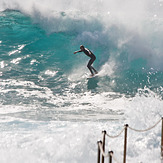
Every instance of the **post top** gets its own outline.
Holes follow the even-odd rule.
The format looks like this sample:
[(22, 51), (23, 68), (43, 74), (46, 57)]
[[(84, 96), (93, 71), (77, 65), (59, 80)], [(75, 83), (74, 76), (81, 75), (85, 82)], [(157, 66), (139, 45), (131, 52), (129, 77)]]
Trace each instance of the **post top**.
[(109, 151), (109, 154), (113, 154), (114, 152), (113, 151)]
[(102, 143), (102, 141), (100, 140), (96, 142), (98, 143), (96, 144)]
[(105, 134), (107, 133), (105, 129), (104, 131), (101, 132)]
[(127, 127), (130, 125), (126, 124), (123, 126)]

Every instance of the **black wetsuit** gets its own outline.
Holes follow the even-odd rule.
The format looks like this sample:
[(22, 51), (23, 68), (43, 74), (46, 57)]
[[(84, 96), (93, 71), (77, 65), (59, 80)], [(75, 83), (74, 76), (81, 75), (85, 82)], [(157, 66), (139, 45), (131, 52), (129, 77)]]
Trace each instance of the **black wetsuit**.
[[(96, 59), (96, 56), (90, 50), (86, 48), (85, 47), (83, 51), (82, 50), (78, 52), (84, 52), (88, 57), (92, 58), (89, 61), (87, 65), (87, 66), (93, 76), (94, 75), (93, 71), (96, 73), (98, 72), (94, 69), (94, 67), (92, 66), (91, 66)], [(94, 70), (92, 71), (92, 70)]]

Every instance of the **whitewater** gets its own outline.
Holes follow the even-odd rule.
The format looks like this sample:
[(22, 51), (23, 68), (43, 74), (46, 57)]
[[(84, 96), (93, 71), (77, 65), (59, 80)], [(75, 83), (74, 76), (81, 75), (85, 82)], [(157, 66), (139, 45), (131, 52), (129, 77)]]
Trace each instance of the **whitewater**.
[[(16, 0), (0, 0), (0, 162), (3, 163), (77, 163), (93, 163), (97, 162), (97, 141), (102, 139), (102, 131), (105, 130), (111, 135), (115, 135), (120, 132), (124, 125), (127, 124), (136, 129), (145, 129), (153, 125), (163, 117), (163, 45), (163, 0), (123, 0), (81, 0), (30, 0), (26, 1)], [(161, 157), (160, 151), (161, 145), (161, 122), (156, 127), (149, 131), (140, 133), (132, 131), (128, 132), (127, 157), (127, 162), (134, 163), (161, 163)], [(79, 50), (80, 45), (83, 45), (91, 50), (96, 56), (96, 60), (93, 65), (99, 72), (98, 76), (88, 80), (89, 71), (87, 65), (89, 58), (82, 53), (74, 54), (74, 51)], [(116, 158), (123, 163), (123, 133), (118, 139), (107, 139), (106, 146), (106, 152), (113, 150)], [(109, 162), (106, 158), (105, 162)]]

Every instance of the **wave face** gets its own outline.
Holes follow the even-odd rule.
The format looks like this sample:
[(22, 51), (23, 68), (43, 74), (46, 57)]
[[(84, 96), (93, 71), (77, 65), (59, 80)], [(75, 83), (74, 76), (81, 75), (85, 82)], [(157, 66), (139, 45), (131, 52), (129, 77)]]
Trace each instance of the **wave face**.
[[(163, 63), (162, 65), (163, 55), (163, 1), (153, 0), (131, 1), (127, 0), (123, 2), (120, 0), (92, 0), (88, 1), (84, 0), (80, 3), (75, 0), (60, 0), (59, 2), (55, 0), (30, 0), (26, 2), (19, 0), (0, 0), (0, 99), (1, 135), (1, 144), (4, 148), (0, 150), (2, 156), (3, 162), (11, 162), (13, 157), (18, 163), (26, 160), (30, 162), (68, 162), (95, 162), (96, 154), (96, 148), (94, 144), (98, 135), (104, 127), (110, 131), (116, 130), (117, 133), (122, 123), (131, 123), (135, 128), (147, 127), (161, 117), (163, 113), (162, 109)], [(128, 158), (130, 162), (138, 161), (159, 161), (159, 148), (160, 131), (159, 127), (150, 135), (146, 134), (142, 136), (147, 138), (137, 138), (136, 135), (131, 133), (134, 140), (137, 144), (143, 144), (140, 149), (140, 145), (129, 144)], [(90, 49), (96, 56), (96, 60), (94, 66), (99, 72), (98, 76), (88, 80), (87, 77), (90, 73), (87, 67), (88, 57), (81, 53), (73, 54), (74, 51), (78, 50), (81, 44)], [(70, 145), (72, 134), (70, 130), (75, 132), (75, 142)], [(115, 146), (114, 149), (122, 158), (120, 149)], [(18, 158), (14, 157), (16, 153), (20, 153), (24, 150), (24, 155), (20, 155)], [(62, 152), (53, 151), (54, 146), (56, 146)], [(108, 129), (108, 119), (112, 125)], [(60, 156), (64, 153), (68, 153), (64, 157)], [(74, 147), (79, 149), (74, 153)], [(10, 157), (4, 157), (8, 152)], [(78, 134), (84, 131), (86, 134)], [(122, 145), (119, 139), (117, 143)], [(84, 141), (88, 145), (83, 145)], [(26, 157), (31, 154), (31, 158)], [(146, 157), (151, 154), (151, 158)], [(131, 151), (140, 151), (134, 153)]]
[[(82, 55), (73, 55), (73, 51), (79, 49), (79, 45), (83, 44), (94, 52), (97, 57), (95, 64), (100, 73), (100, 84), (97, 83), (98, 87), (98, 91), (105, 91), (107, 86), (111, 91), (129, 94), (135, 94), (139, 88), (147, 87), (151, 89), (159, 89), (162, 85), (162, 73), (163, 67), (161, 62), (163, 57), (162, 53), (163, 49), (161, 42), (163, 37), (162, 22), (162, 2), (155, 4), (155, 9), (148, 11), (152, 6), (147, 5), (144, 0), (141, 5), (146, 5), (150, 8), (147, 10), (140, 6), (134, 13), (130, 11), (134, 6), (140, 4), (124, 4), (124, 8), (130, 10), (125, 13), (119, 7), (120, 3), (116, 4), (112, 2), (108, 3), (104, 1), (91, 2), (93, 10), (88, 7), (84, 7), (85, 1), (83, 1), (80, 8), (73, 0), (70, 4), (63, 5), (62, 0), (57, 6), (55, 0), (51, 5), (45, 5), (45, 0), (41, 3), (37, 1), (34, 3), (30, 0), (26, 6), (22, 2), (16, 1), (11, 3), (7, 2), (2, 3), (4, 8), (19, 10), (22, 12), (7, 10), (1, 13), (1, 19), (2, 23), (1, 28), (1, 44), (2, 50), (1, 67), (4, 67), (1, 73), (2, 78), (8, 78), (8, 75), (20, 78), (35, 78), (35, 82), (43, 78), (39, 84), (46, 82), (49, 88), (56, 86), (48, 81), (50, 77), (43, 77), (47, 72), (57, 75), (62, 80), (61, 84), (58, 79), (55, 83), (60, 85), (65, 84), (66, 86), (70, 78), (75, 78), (80, 79), (86, 71), (87, 74), (89, 71), (85, 68), (87, 63), (86, 57)], [(104, 6), (112, 4), (113, 8)], [(95, 5), (103, 5), (99, 8)], [(115, 14), (115, 10), (120, 12)], [(53, 79), (56, 80), (56, 75)]]

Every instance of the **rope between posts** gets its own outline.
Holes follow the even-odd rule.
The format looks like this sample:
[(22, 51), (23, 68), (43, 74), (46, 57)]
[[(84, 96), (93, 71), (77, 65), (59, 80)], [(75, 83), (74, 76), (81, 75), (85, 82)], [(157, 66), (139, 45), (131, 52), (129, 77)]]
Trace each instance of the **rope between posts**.
[(120, 163), (115, 157), (113, 153), (108, 154), (110, 153), (108, 153), (106, 154), (103, 149), (102, 144), (100, 141), (98, 144), (100, 148), (101, 154), (105, 157), (109, 157), (111, 155), (115, 162), (116, 161), (118, 163)]
[(106, 133), (106, 137), (107, 136), (110, 138), (116, 138), (120, 136), (124, 130), (126, 128), (123, 128), (118, 135), (112, 136), (111, 136)]
[(109, 154), (106, 154), (103, 149), (102, 145), (103, 144), (99, 142), (98, 144), (100, 148), (100, 150), (103, 156), (105, 157), (109, 157)]
[(162, 119), (160, 119), (157, 123), (150, 127), (146, 129), (142, 130), (135, 129), (129, 126), (128, 125), (129, 129), (130, 129), (137, 132), (143, 132), (148, 131), (152, 129), (158, 125)]

